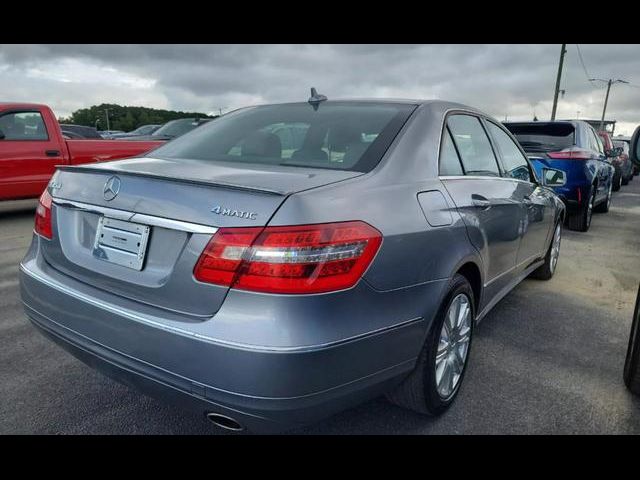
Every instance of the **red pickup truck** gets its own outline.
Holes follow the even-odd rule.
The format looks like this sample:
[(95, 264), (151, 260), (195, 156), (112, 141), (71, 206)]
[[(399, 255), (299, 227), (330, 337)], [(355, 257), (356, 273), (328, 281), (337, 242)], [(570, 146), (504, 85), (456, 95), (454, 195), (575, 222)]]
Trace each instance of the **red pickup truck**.
[(165, 143), (157, 141), (123, 142), (112, 140), (70, 140), (64, 138), (58, 123), (51, 109), (45, 105), (22, 103), (0, 103), (0, 200), (21, 199), (38, 197), (45, 188), (57, 165), (71, 165), (105, 161), (135, 156)]

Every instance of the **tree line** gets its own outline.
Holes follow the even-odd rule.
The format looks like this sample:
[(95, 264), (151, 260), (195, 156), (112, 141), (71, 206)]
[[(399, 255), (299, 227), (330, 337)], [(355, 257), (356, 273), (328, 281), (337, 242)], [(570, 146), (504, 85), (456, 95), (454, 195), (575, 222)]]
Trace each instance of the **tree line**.
[(121, 130), (127, 132), (147, 124), (163, 124), (171, 120), (182, 118), (213, 118), (217, 117), (198, 112), (187, 112), (167, 110), (133, 106), (123, 106), (115, 104), (100, 104), (74, 111), (69, 117), (58, 119), (60, 123), (80, 125), (95, 127), (99, 130), (107, 130), (107, 111), (109, 116), (109, 129), (114, 130)]

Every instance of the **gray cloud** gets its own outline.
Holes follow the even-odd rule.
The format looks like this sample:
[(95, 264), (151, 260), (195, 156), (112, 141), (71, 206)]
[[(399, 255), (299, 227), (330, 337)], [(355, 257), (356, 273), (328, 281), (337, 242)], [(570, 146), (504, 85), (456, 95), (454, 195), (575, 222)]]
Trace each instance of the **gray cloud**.
[[(187, 110), (210, 111), (235, 108), (249, 104), (307, 99), (309, 86), (314, 86), (331, 98), (360, 97), (442, 98), (459, 101), (479, 108), (501, 119), (531, 119), (534, 113), (540, 118), (549, 118), (560, 45), (2, 45), (0, 49), (0, 90), (6, 100), (39, 101), (49, 103), (60, 116), (79, 108), (101, 102), (108, 102)], [(640, 122), (640, 52), (637, 45), (580, 45), (590, 77), (623, 78), (639, 86), (615, 85), (612, 90), (607, 117), (618, 119), (621, 131), (627, 132)], [(566, 92), (559, 104), (559, 117), (565, 117), (600, 118), (604, 97), (603, 84), (588, 82), (575, 45), (569, 44), (562, 85)]]

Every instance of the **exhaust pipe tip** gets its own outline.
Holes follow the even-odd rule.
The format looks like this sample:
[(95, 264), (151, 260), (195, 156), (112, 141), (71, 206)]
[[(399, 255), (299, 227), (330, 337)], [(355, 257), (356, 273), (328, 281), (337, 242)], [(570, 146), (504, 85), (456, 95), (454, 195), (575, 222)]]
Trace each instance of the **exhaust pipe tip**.
[(232, 418), (218, 413), (211, 412), (206, 414), (207, 419), (212, 423), (218, 427), (227, 430), (237, 432), (243, 431), (244, 427), (239, 422)]

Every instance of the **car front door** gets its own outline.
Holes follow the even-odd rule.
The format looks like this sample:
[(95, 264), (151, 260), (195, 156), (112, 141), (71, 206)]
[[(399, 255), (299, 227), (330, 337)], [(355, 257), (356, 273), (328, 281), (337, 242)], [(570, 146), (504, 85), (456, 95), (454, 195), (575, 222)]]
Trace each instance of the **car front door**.
[(0, 140), (0, 200), (8, 199), (37, 197), (41, 194), (55, 169), (55, 165), (61, 163), (62, 157), (57, 143), (48, 132), (40, 112), (34, 111), (9, 111), (0, 114), (0, 129), (5, 137)]
[(547, 189), (539, 185), (528, 162), (524, 153), (507, 131), (490, 120), (486, 120), (485, 122), (499, 154), (505, 178), (509, 180), (513, 186), (514, 198), (521, 204), (523, 211), (523, 222), (521, 226), (521, 239), (517, 257), (517, 270), (521, 271), (528, 267), (531, 263), (545, 254), (548, 239), (554, 225), (554, 211), (551, 207), (553, 194)]
[[(484, 276), (484, 297), (482, 302), (485, 306), (508, 285), (513, 277), (520, 240), (520, 228), (522, 221), (522, 209), (515, 193), (513, 183), (502, 177), (493, 148), (479, 117), (473, 114), (461, 113), (451, 113), (447, 118), (443, 134), (440, 163), (440, 179), (451, 196), (466, 225), (470, 240), (479, 252), (483, 262)], [(459, 166), (455, 167), (457, 161)]]

